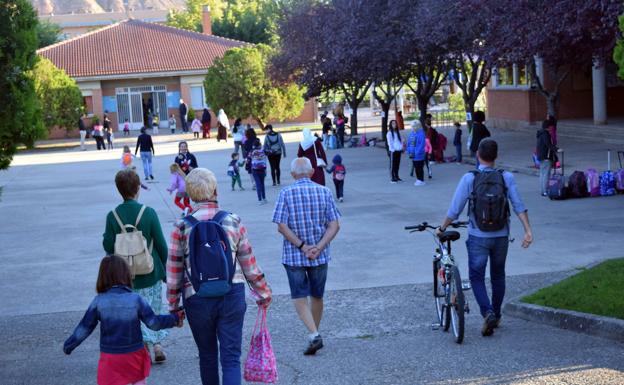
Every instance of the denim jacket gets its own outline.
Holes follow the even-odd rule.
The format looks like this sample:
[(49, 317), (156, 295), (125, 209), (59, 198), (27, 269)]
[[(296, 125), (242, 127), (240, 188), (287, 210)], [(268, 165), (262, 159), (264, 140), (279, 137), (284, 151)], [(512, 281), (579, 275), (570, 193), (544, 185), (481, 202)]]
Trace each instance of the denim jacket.
[(75, 348), (91, 334), (100, 320), (100, 350), (105, 353), (116, 354), (128, 353), (140, 350), (143, 346), (143, 342), (140, 327), (141, 320), (152, 330), (158, 330), (175, 326), (179, 320), (177, 314), (165, 315), (155, 315), (148, 303), (141, 297), (126, 286), (114, 286), (106, 292), (99, 294), (94, 298), (81, 321), (75, 329), (72, 335), (65, 341), (63, 351), (69, 355)]

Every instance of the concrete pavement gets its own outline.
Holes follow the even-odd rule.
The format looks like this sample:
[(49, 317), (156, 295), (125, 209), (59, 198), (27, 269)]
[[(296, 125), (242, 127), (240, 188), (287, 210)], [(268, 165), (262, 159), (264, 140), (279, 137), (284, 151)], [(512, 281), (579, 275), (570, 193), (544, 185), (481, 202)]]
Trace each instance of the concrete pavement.
[[(502, 325), (491, 338), (480, 337), (480, 321), (472, 295), (467, 295), (473, 311), (466, 316), (466, 336), (463, 345), (454, 344), (451, 334), (429, 327), (435, 316), (430, 284), (333, 291), (327, 294), (325, 315), (321, 328), (326, 346), (313, 357), (302, 356), (305, 334), (287, 296), (278, 296), (269, 311), (269, 324), (278, 366), (279, 384), (377, 385), (452, 384), (496, 384), (553, 385), (585, 384), (618, 385), (624, 383), (623, 345), (618, 343), (508, 317), (503, 319)], [(97, 331), (68, 357), (61, 352), (62, 343), (82, 316), (82, 312), (61, 312), (28, 316), (0, 317), (0, 334), (5, 348), (0, 356), (0, 371), (3, 385), (57, 385), (94, 383), (99, 349)], [(148, 384), (162, 384), (195, 385), (199, 383), (197, 352), (189, 328), (174, 329), (164, 344), (169, 357), (165, 365), (153, 366)], [(509, 279), (509, 295), (513, 296), (561, 278), (564, 274), (550, 273), (525, 276), (514, 276)], [(244, 330), (243, 360), (248, 349), (250, 336), (256, 316), (255, 305), (249, 304)], [(330, 280), (336, 278), (330, 267)]]
[[(449, 336), (440, 336), (427, 330), (434, 313), (426, 284), (412, 293), (413, 284), (431, 282), (430, 256), (434, 245), (428, 234), (407, 234), (402, 227), (425, 220), (435, 224), (442, 220), (458, 180), (472, 166), (452, 164), (434, 165), (434, 178), (423, 187), (414, 187), (410, 181), (407, 158), (403, 159), (400, 175), (406, 183), (390, 185), (386, 152), (379, 148), (340, 149), (348, 172), (345, 184), (345, 202), (339, 206), (342, 213), (341, 231), (332, 246), (333, 261), (330, 269), (327, 328), (330, 341), (321, 361), (303, 360), (300, 356), (303, 331), (286, 296), (279, 298), (271, 313), (271, 324), (282, 370), (282, 383), (412, 384), (417, 383), (461, 384), (476, 383), (623, 383), (621, 361), (623, 345), (510, 319), (508, 333), (490, 343), (478, 337), (479, 316), (469, 315), (470, 333), (464, 346), (456, 347)], [(60, 346), (93, 297), (106, 213), (120, 201), (113, 182), (122, 150), (91, 152), (64, 150), (18, 155), (11, 169), (0, 173), (1, 260), (5, 263), (0, 273), (1, 332), (7, 347), (0, 354), (0, 374), (11, 383), (91, 383), (97, 360), (97, 335), (68, 358), (60, 357)], [(507, 267), (511, 291), (540, 287), (542, 274), (528, 276), (526, 284), (521, 284), (527, 274), (567, 271), (606, 258), (622, 256), (624, 245), (622, 215), (624, 196), (552, 202), (539, 196), (538, 178), (520, 173), (515, 175), (534, 227), (535, 243), (529, 250), (522, 250), (518, 241), (511, 243)], [(230, 192), (226, 170), (232, 143), (216, 143), (212, 141), (190, 141), (190, 150), (197, 155), (200, 166), (214, 170), (219, 180), (220, 205), (241, 215), (248, 228), (253, 248), (276, 294), (288, 294), (287, 280), (280, 262), (281, 238), (270, 221), (273, 205), (257, 206), (254, 190)], [(156, 144), (155, 183), (150, 183), (151, 191), (141, 192), (140, 200), (156, 209), (166, 234), (179, 213), (165, 189), (169, 179), (168, 167), (178, 149), (175, 143)], [(164, 369), (155, 368), (152, 383), (197, 383), (195, 355), (188, 328), (175, 332), (167, 344), (174, 356)], [(491, 130), (500, 144), (501, 161), (507, 164), (529, 163), (535, 135)], [(571, 157), (572, 168), (586, 169), (591, 163), (599, 169), (604, 145), (561, 140)], [(287, 173), (300, 133), (285, 134), (289, 158), (282, 162), (283, 185), (293, 181)], [(467, 258), (462, 239), (454, 247), (462, 274), (467, 278)], [(443, 365), (461, 351), (462, 365), (448, 370)], [(512, 238), (522, 237), (520, 222), (512, 219)], [(267, 186), (267, 199), (273, 204), (279, 188)], [(410, 305), (411, 298), (422, 298), (414, 307)], [(254, 319), (254, 309), (249, 309), (248, 322)], [(244, 187), (250, 187), (249, 178), (243, 175)], [(583, 382), (586, 374), (595, 381)]]

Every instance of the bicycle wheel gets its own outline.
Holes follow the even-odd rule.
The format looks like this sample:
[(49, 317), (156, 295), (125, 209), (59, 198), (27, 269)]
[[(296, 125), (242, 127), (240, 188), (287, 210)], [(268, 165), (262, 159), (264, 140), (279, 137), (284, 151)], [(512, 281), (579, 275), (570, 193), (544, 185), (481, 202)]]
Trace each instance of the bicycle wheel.
[(435, 302), (436, 312), (438, 319), (439, 326), (443, 326), (444, 308), (445, 301), (444, 294), (444, 288), (439, 281), (438, 272), (441, 265), (439, 260), (433, 260), (433, 294)]
[(462, 283), (459, 269), (454, 265), (451, 270), (450, 285), (450, 299), (449, 314), (451, 319), (452, 329), (455, 341), (458, 344), (462, 343), (464, 336), (464, 310), (465, 300), (462, 288)]

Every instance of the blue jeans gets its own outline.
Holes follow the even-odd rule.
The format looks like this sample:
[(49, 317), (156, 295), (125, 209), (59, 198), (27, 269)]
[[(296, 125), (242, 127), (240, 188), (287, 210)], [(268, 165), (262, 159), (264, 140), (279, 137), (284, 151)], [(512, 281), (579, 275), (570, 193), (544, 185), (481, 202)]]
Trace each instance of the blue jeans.
[(219, 385), (218, 363), (220, 359), (222, 371), (222, 385), (240, 385), (242, 380), (240, 364), (243, 322), (247, 306), (245, 300), (245, 288), (243, 283), (234, 284), (229, 293), (221, 298), (207, 298), (194, 295), (184, 300), (186, 316), (199, 352), (201, 381), (203, 385)]
[[(496, 317), (500, 317), (503, 300), (505, 292), (505, 265), (509, 241), (508, 237), (484, 238), (470, 235), (466, 242), (469, 261), (469, 276), (474, 296), (479, 305), (481, 314), (484, 316), (489, 312), (493, 312)], [(492, 302), (490, 303), (485, 284), (485, 271), (488, 261), (488, 257), (490, 261), (490, 279), (492, 291)]]
[(140, 156), (142, 163), (145, 176), (146, 179), (150, 176), (152, 175), (152, 154), (150, 151), (146, 151), (148, 152), (140, 151)]
[(460, 143), (459, 145), (455, 145), (456, 151), (456, 161), (458, 162), (462, 162), (462, 146)]
[(265, 187), (264, 180), (266, 176), (266, 171), (262, 171), (254, 170), (252, 172), (253, 177), (255, 181), (257, 195), (259, 201), (266, 199), (265, 192)]

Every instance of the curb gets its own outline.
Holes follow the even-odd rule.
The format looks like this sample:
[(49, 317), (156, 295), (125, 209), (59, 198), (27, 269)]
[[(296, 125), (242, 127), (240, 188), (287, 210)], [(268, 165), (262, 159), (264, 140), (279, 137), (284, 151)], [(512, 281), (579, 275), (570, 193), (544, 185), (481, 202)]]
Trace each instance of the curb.
[[(596, 315), (569, 310), (548, 307), (521, 302), (521, 298), (534, 292), (534, 291), (524, 293), (515, 298), (504, 306), (504, 312), (512, 316), (529, 321), (545, 324), (567, 330), (599, 337), (606, 338), (620, 342), (624, 342), (624, 320), (610, 317)], [(584, 267), (589, 269), (598, 265), (608, 260), (603, 260), (595, 261)], [(563, 280), (577, 273), (574, 271), (570, 271)]]
[(528, 321), (538, 322), (563, 329), (600, 337), (606, 338), (620, 342), (624, 342), (624, 320), (567, 310), (551, 308), (532, 304), (522, 303), (517, 299), (506, 304), (504, 308), (505, 313)]

